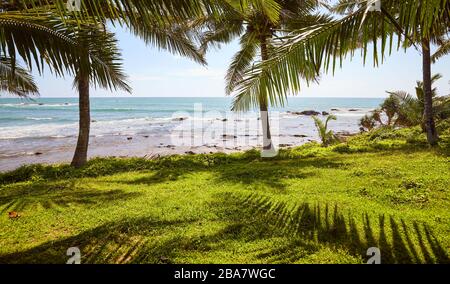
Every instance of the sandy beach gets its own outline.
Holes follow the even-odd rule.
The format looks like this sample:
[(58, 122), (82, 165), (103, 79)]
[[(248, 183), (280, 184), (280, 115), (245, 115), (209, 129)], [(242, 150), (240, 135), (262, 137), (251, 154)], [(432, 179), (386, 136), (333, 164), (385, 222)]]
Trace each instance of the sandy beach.
[[(125, 131), (114, 132), (114, 126), (110, 126), (110, 134), (99, 134), (99, 129), (105, 130), (105, 126), (95, 121), (92, 124), (93, 131), (90, 140), (89, 157), (146, 157), (160, 155), (211, 153), (221, 152), (228, 153), (242, 151), (260, 147), (263, 142), (257, 113), (245, 116), (215, 117), (175, 117), (155, 129), (154, 125), (149, 125), (148, 131), (143, 131), (143, 126), (139, 125), (139, 131), (134, 131), (131, 125), (127, 127)], [(23, 165), (42, 163), (46, 164), (69, 163), (72, 158), (76, 143), (76, 127), (72, 131), (74, 135), (59, 137), (47, 137), (4, 139), (0, 140), (1, 145), (0, 156), (0, 171), (11, 171)], [(298, 146), (319, 139), (311, 115), (306, 115), (295, 112), (286, 112), (272, 114), (271, 122), (273, 141), (277, 148), (284, 148)], [(334, 109), (329, 111), (339, 118), (329, 124), (336, 133), (350, 134), (359, 132), (358, 120), (371, 109)], [(326, 115), (319, 114), (320, 118), (325, 119)]]

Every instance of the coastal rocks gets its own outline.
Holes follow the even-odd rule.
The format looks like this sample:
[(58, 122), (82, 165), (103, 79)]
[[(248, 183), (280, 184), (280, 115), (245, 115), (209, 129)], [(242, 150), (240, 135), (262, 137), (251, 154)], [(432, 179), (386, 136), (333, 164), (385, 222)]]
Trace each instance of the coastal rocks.
[(341, 132), (337, 132), (336, 135), (338, 139), (338, 140), (343, 142), (348, 140), (348, 138), (349, 138), (356, 135), (356, 133), (351, 133), (347, 131), (343, 131)]
[(290, 144), (280, 144), (278, 145), (280, 148), (284, 148), (291, 147), (294, 145)]
[(305, 110), (307, 111), (296, 112), (292, 112), (288, 111), (288, 113), (295, 115), (313, 116), (319, 115), (322, 113), (312, 110)]
[(221, 138), (226, 139), (237, 139), (237, 137), (238, 136), (225, 134), (221, 136), (223, 137)]
[(133, 137), (127, 137), (128, 142), (129, 141), (133, 140)]
[(180, 117), (178, 118), (173, 118), (172, 121), (179, 122), (184, 121), (188, 119), (187, 117)]
[(347, 111), (352, 112), (356, 112), (361, 110), (358, 109), (350, 109)]
[(297, 135), (293, 135), (293, 137), (300, 138), (305, 138), (309, 136), (301, 134), (295, 134)]
[(336, 108), (332, 108), (331, 111), (340, 111), (340, 110)]
[(185, 154), (191, 155), (195, 155), (195, 152), (191, 151), (186, 151)]
[(330, 113), (325, 111), (322, 111), (322, 115), (325, 116), (331, 115), (330, 114)]
[(39, 156), (44, 154), (41, 152), (35, 152), (34, 155)]

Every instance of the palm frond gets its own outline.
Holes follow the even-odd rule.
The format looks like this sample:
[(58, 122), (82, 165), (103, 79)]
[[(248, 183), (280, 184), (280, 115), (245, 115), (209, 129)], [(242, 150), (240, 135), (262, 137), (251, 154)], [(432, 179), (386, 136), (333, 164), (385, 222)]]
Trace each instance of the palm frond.
[[(247, 72), (243, 81), (237, 88), (237, 96), (252, 95), (249, 93), (265, 91), (270, 97), (277, 98), (282, 103), (288, 95), (299, 93), (304, 80), (307, 85), (316, 79), (319, 70), (334, 72), (337, 66), (342, 66), (345, 57), (353, 57), (356, 50), (360, 50), (365, 65), (367, 59), (368, 49), (372, 48), (372, 58), (375, 66), (384, 59), (385, 55), (391, 53), (394, 47), (394, 38), (397, 37), (397, 49), (410, 45), (421, 38), (432, 37), (434, 32), (441, 34), (441, 27), (448, 27), (450, 23), (450, 0), (438, 0), (422, 1), (418, 0), (406, 1), (383, 0), (382, 7), (387, 8), (380, 11), (369, 11), (367, 6), (372, 0), (359, 0), (354, 8), (357, 10), (333, 22), (303, 29), (297, 30), (280, 39), (280, 43), (275, 46), (274, 57), (266, 62), (258, 64), (252, 69)], [(434, 28), (437, 22), (439, 28)]]
[(434, 54), (432, 55), (432, 59), (433, 63), (435, 63), (440, 59), (445, 56), (450, 54), (450, 39), (445, 40), (447, 41), (442, 42), (442, 43), (438, 48)]
[(15, 65), (10, 59), (5, 57), (0, 57), (0, 91), (7, 92), (20, 97), (27, 97), (40, 94), (38, 92), (38, 88), (31, 74), (25, 69), (20, 66)]
[(226, 92), (229, 96), (234, 89), (237, 84), (243, 79), (243, 75), (246, 70), (251, 66), (255, 59), (259, 45), (255, 34), (248, 31), (240, 40), (241, 48), (239, 52), (234, 56), (231, 63), (226, 76)]

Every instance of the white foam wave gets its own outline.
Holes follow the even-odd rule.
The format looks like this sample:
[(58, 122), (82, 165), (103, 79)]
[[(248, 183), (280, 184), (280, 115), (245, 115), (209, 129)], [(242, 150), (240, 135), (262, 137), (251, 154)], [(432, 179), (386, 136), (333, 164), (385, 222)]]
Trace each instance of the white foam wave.
[(46, 118), (32, 117), (26, 117), (27, 120), (33, 120), (37, 121), (46, 120), (53, 120), (53, 118)]

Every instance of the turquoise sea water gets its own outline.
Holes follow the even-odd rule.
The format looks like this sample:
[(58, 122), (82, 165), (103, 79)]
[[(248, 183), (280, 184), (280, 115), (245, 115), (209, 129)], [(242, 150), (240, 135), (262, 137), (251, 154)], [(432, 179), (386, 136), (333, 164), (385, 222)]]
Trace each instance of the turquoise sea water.
[[(140, 157), (157, 154), (166, 155), (193, 151), (199, 153), (240, 151), (260, 146), (262, 142), (261, 123), (258, 112), (252, 112), (235, 114), (230, 112), (232, 98), (91, 98), (92, 117), (89, 152), (90, 157), (101, 156), (131, 156)], [(8, 98), (0, 98), (0, 171), (10, 170), (24, 164), (41, 163), (69, 162), (75, 148), (78, 132), (78, 100), (74, 98), (41, 98), (34, 100), (24, 100)], [(270, 108), (270, 127), (274, 145), (298, 145), (319, 140), (313, 119), (309, 116), (292, 113), (306, 110), (325, 111), (337, 115), (337, 120), (330, 122), (329, 126), (333, 131), (354, 133), (359, 131), (359, 119), (379, 105), (383, 99), (357, 98), (298, 98), (291, 98), (285, 108)], [(320, 115), (320, 119), (325, 119), (325, 115)]]
[[(78, 120), (78, 100), (74, 98), (41, 98), (33, 100), (24, 100), (13, 98), (0, 98), (0, 139), (7, 139), (16, 138), (76, 135), (63, 127), (71, 128)], [(107, 124), (113, 124), (120, 121), (120, 127), (132, 128), (142, 120), (153, 121), (161, 125), (165, 120), (169, 120), (177, 112), (193, 113), (195, 104), (201, 104), (203, 112), (228, 112), (232, 103), (232, 98), (172, 98), (91, 98), (92, 119), (97, 122)], [(341, 108), (345, 109), (358, 108), (368, 109), (377, 107), (383, 99), (365, 98), (298, 98), (290, 98), (287, 106), (283, 108), (275, 108), (271, 110), (282, 112), (307, 110), (328, 111), (334, 108)]]

